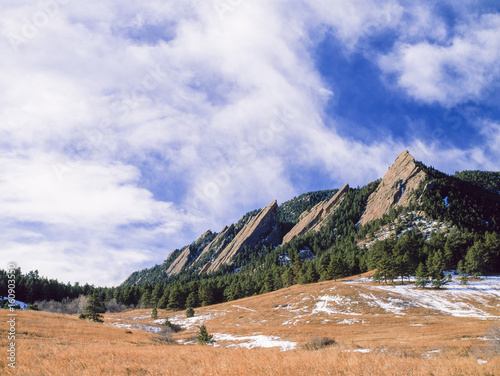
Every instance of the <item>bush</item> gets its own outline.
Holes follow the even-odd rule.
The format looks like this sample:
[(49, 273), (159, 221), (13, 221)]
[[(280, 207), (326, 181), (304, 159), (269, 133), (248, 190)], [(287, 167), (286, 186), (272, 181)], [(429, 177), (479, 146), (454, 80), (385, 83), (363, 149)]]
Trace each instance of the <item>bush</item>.
[(152, 319), (156, 319), (158, 318), (158, 314), (157, 309), (155, 306), (152, 311), (151, 316)]
[(47, 312), (63, 314), (79, 314), (84, 312), (87, 305), (88, 297), (81, 295), (77, 299), (72, 299), (66, 298), (59, 302), (53, 300), (47, 301), (39, 301), (35, 302), (39, 309), (39, 310)]
[(131, 308), (132, 307), (127, 307), (126, 305), (122, 303), (118, 303), (115, 298), (112, 299), (104, 303), (108, 313), (117, 313), (122, 312)]
[(172, 335), (173, 331), (168, 327), (162, 327), (160, 331), (156, 333), (157, 335), (156, 339), (158, 342), (170, 344), (177, 344), (177, 343), (172, 337)]
[(187, 307), (186, 313), (186, 317), (189, 318), (193, 317), (195, 316), (195, 312), (193, 308), (189, 307), (188, 309)]
[(180, 325), (174, 324), (169, 321), (169, 320), (167, 316), (163, 325), (169, 329), (173, 332), (175, 333), (181, 331), (182, 329)]
[(336, 345), (337, 345), (337, 343), (334, 339), (326, 337), (319, 338), (317, 337), (313, 337), (311, 341), (308, 344), (304, 345), (304, 349), (309, 350), (317, 350), (331, 346)]

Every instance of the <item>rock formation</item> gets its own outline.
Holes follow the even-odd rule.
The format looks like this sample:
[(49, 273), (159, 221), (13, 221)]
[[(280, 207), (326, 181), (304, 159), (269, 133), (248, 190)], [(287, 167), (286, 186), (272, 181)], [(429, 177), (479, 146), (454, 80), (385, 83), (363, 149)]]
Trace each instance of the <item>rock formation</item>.
[[(191, 249), (191, 246), (187, 246), (181, 253), (172, 263), (165, 272), (168, 276), (178, 274), (182, 271), (182, 269), (188, 265), (193, 257), (192, 253), (196, 253), (196, 249)], [(194, 244), (197, 245), (202, 245), (207, 242), (207, 238), (211, 233), (210, 229), (208, 231), (201, 235)]]
[(280, 231), (280, 225), (277, 212), (278, 206), (276, 200), (271, 203), (257, 215), (250, 219), (247, 223), (234, 238), (222, 251), (206, 271), (211, 272), (215, 271), (223, 264), (229, 264), (236, 255), (246, 247), (253, 247), (262, 243), (275, 245), (279, 244), (281, 236)]
[(411, 200), (413, 192), (418, 188), (421, 181), (425, 179), (426, 175), (416, 164), (414, 158), (407, 150), (400, 154), (384, 176), (381, 182), (375, 191), (369, 196), (366, 208), (359, 222), (362, 226), (373, 220), (381, 218), (385, 214), (389, 213), (390, 209), (400, 206), (408, 206)]
[(202, 260), (206, 254), (212, 253), (213, 255), (217, 255), (222, 249), (230, 243), (228, 239), (231, 234), (235, 232), (235, 227), (232, 223), (229, 227), (225, 226), (221, 232), (205, 247), (196, 260), (197, 262)]
[(190, 247), (186, 247), (182, 252), (174, 261), (169, 267), (166, 272), (167, 275), (172, 275), (180, 273), (183, 268), (188, 264), (189, 260), (189, 256), (191, 252)]
[(348, 184), (345, 184), (331, 199), (320, 202), (309, 211), (302, 214), (299, 219), (298, 223), (283, 237), (283, 245), (294, 238), (304, 234), (310, 231), (319, 231), (331, 213), (332, 214), (338, 208), (343, 201), (347, 192), (348, 192), (349, 188)]

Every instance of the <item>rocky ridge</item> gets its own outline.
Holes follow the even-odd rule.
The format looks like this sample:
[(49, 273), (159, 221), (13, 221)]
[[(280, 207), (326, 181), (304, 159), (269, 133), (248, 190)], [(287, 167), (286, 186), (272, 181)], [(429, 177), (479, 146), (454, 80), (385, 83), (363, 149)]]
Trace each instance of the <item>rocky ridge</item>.
[[(181, 253), (170, 265), (166, 271), (166, 274), (170, 276), (171, 275), (179, 274), (185, 267), (189, 265), (190, 262), (194, 256), (191, 254), (195, 254), (196, 250), (192, 249), (191, 250), (191, 246), (187, 246)], [(207, 238), (213, 233), (209, 230), (201, 235), (198, 239), (194, 244), (199, 244), (203, 246), (207, 242)]]
[(235, 227), (233, 223), (229, 226), (225, 226), (219, 234), (205, 247), (197, 258), (195, 262), (201, 261), (205, 256), (211, 252), (214, 254), (217, 254), (229, 244), (228, 236), (235, 231)]
[(400, 206), (408, 206), (412, 198), (412, 194), (426, 177), (426, 173), (418, 167), (413, 157), (407, 150), (400, 154), (384, 176), (381, 182), (375, 191), (369, 196), (366, 208), (359, 222), (362, 226), (373, 220), (381, 218), (384, 214), (388, 214), (391, 209)]
[(281, 239), (281, 234), (280, 225), (277, 212), (278, 205), (276, 199), (260, 212), (260, 213), (249, 220), (248, 222), (234, 238), (221, 252), (208, 268), (204, 268), (208, 272), (216, 271), (222, 264), (230, 264), (233, 258), (246, 247), (254, 247), (261, 243), (278, 245)]
[(282, 244), (286, 244), (294, 238), (305, 234), (311, 231), (319, 231), (324, 224), (326, 220), (340, 205), (343, 201), (350, 185), (346, 184), (330, 199), (319, 203), (309, 211), (302, 214), (299, 219), (299, 222), (284, 236)]

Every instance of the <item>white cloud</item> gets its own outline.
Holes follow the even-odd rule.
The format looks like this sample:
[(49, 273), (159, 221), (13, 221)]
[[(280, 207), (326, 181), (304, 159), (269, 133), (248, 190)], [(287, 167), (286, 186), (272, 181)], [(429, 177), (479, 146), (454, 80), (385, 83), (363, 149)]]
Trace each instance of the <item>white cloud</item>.
[(500, 57), (500, 40), (497, 36), (500, 32), (500, 16), (496, 14), (485, 14), (476, 21), (471, 20), (457, 28), (455, 36), (445, 44), (438, 44), (427, 41), (412, 44), (403, 42), (396, 45), (393, 52), (380, 58), (379, 65), (386, 73), (395, 75), (397, 84), (410, 96), (420, 101), (431, 103), (435, 102), (447, 106), (452, 106), (468, 100), (481, 98), (485, 91), (493, 81), (498, 80), (500, 72), (497, 62)]

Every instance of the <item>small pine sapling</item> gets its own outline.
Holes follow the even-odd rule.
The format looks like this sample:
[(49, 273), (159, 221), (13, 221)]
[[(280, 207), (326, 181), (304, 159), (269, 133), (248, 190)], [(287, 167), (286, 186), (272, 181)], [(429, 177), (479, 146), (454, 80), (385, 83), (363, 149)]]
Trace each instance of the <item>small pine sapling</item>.
[(213, 336), (209, 334), (207, 330), (205, 325), (201, 325), (199, 333), (197, 337), (198, 344), (203, 345), (208, 345), (214, 343)]

